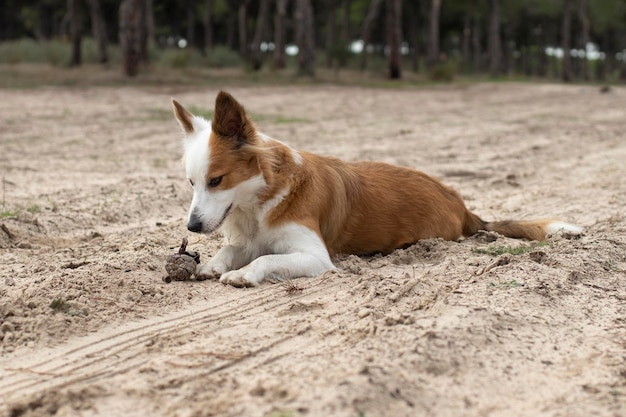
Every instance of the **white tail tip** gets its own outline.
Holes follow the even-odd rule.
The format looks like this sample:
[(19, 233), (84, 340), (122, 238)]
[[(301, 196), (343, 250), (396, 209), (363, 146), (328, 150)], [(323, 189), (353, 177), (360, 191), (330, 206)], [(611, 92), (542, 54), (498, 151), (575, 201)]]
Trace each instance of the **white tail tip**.
[(559, 232), (565, 232), (575, 234), (580, 234), (584, 231), (581, 227), (566, 223), (562, 222), (551, 222), (546, 227), (546, 232), (549, 234), (553, 234)]

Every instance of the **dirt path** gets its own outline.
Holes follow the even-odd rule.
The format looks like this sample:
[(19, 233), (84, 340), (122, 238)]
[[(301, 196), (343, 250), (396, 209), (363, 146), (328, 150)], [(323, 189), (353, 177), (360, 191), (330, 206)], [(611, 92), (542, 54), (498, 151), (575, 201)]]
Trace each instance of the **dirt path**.
[(296, 279), (293, 286), (270, 284), (254, 289), (234, 289), (212, 281), (162, 283), (164, 259), (186, 235), (205, 261), (220, 246), (220, 239), (188, 235), (184, 222), (191, 194), (182, 171), (180, 133), (170, 113), (170, 95), (197, 112), (212, 108), (214, 89), (118, 88), (4, 90), (0, 106), (0, 349), (0, 414), (10, 416), (73, 415), (234, 416), (462, 416), (620, 416), (626, 414), (626, 154), (626, 90), (617, 87), (603, 95), (595, 87), (519, 84), (479, 85), (397, 90), (329, 86), (228, 88), (254, 116), (261, 130), (298, 148), (351, 160), (370, 159), (414, 167), (439, 177), (460, 191), (470, 208), (486, 219), (557, 217), (586, 227), (583, 237), (555, 235), (545, 244), (521, 242), (486, 233), (457, 242), (429, 240), (384, 257), (336, 259), (341, 271), (312, 279)]

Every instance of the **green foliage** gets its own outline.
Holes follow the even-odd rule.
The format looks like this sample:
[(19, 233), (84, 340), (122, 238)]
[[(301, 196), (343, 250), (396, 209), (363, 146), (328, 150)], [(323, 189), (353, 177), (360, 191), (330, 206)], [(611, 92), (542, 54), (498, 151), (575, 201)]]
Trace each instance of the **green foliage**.
[(588, 0), (589, 15), (591, 26), (596, 33), (605, 32), (609, 30), (622, 30), (626, 29), (626, 1), (622, 0)]
[(33, 204), (26, 209), (29, 213), (34, 214), (39, 213), (41, 212), (41, 208), (39, 205), (35, 204)]
[[(0, 63), (13, 64), (24, 62), (42, 63), (47, 61), (47, 48), (43, 45), (31, 39), (26, 38), (13, 41), (0, 43)], [(69, 47), (66, 55), (69, 57)]]
[(7, 210), (0, 211), (0, 218), (4, 218), (15, 217), (19, 214), (19, 210), (15, 210), (5, 209)]
[[(45, 63), (55, 66), (64, 66), (69, 63), (70, 55), (70, 43), (61, 40), (39, 41), (28, 38), (23, 38), (18, 40), (4, 42), (0, 43), (0, 63), (5, 64), (32, 63)], [(95, 63), (99, 62), (98, 46), (95, 40), (91, 38), (85, 38), (80, 46), (84, 63)], [(118, 46), (110, 45), (108, 49), (110, 63), (111, 62), (121, 63), (121, 54)]]
[(239, 54), (235, 51), (224, 46), (218, 45), (213, 48), (210, 52), (208, 58), (208, 65), (212, 67), (220, 68), (235, 67), (242, 65), (242, 60)]
[(428, 70), (428, 75), (430, 80), (434, 81), (443, 82), (449, 82), (453, 81), (457, 73), (457, 63), (451, 59), (444, 62), (437, 64)]
[(210, 51), (208, 57), (202, 54), (198, 49), (192, 48), (179, 49), (177, 48), (169, 48), (162, 50), (156, 50), (154, 61), (161, 65), (172, 68), (181, 69), (192, 67), (206, 66), (219, 68), (236, 67), (242, 65), (242, 60), (237, 52), (223, 46), (217, 46)]
[(517, 255), (528, 253), (533, 251), (539, 247), (543, 247), (549, 245), (549, 242), (537, 242), (529, 245), (511, 246), (506, 246), (496, 245), (490, 246), (486, 249), (478, 248), (473, 248), (472, 252), (480, 254), (484, 254), (492, 256), (500, 256), (504, 254)]
[(550, 17), (552, 18), (561, 16), (563, 9), (563, 0), (525, 0), (523, 3), (525, 9), (529, 14), (537, 17), (541, 16), (546, 17)]

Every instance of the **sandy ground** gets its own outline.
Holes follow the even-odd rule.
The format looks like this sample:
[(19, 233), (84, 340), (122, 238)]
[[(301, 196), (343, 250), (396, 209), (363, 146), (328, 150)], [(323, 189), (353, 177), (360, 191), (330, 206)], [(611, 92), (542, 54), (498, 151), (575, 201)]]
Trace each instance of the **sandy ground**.
[(601, 93), (597, 87), (523, 84), (483, 84), (406, 89), (318, 86), (227, 87), (251, 112), (262, 131), (295, 147), (350, 160), (378, 160), (414, 167), (439, 177), (459, 190), (471, 209), (486, 219), (557, 217), (585, 227), (583, 236), (554, 235), (544, 244), (522, 242), (487, 233), (455, 242), (428, 240), (386, 256), (337, 258), (341, 272), (293, 281), (294, 287), (270, 283), (254, 289), (236, 289), (214, 281), (162, 283), (164, 260), (186, 235), (205, 261), (221, 244), (220, 237), (190, 235), (184, 225), (191, 194), (181, 164), (181, 134), (171, 114), (170, 95), (193, 109), (211, 109), (217, 89), (209, 87), (38, 88), (2, 91), (0, 103), (0, 414), (10, 416), (275, 416), (626, 416), (626, 88)]

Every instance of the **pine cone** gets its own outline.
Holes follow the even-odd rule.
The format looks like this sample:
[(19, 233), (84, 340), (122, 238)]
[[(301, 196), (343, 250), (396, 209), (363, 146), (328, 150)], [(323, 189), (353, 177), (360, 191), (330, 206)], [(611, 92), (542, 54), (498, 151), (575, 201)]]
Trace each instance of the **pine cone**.
[(195, 273), (196, 265), (200, 263), (200, 257), (198, 252), (186, 250), (187, 243), (187, 238), (183, 238), (183, 241), (179, 249), (178, 253), (168, 256), (165, 267), (167, 274), (163, 279), (163, 281), (168, 283), (173, 280), (180, 281), (190, 280)]

